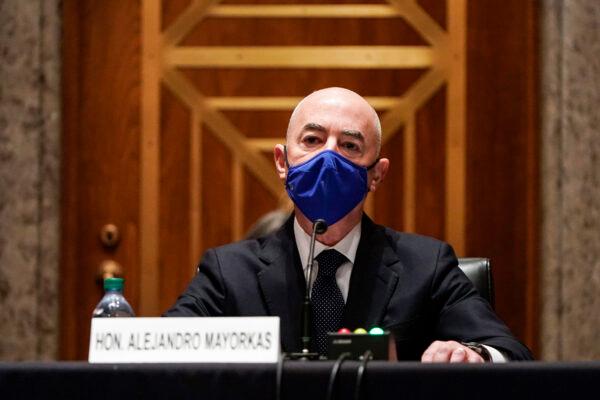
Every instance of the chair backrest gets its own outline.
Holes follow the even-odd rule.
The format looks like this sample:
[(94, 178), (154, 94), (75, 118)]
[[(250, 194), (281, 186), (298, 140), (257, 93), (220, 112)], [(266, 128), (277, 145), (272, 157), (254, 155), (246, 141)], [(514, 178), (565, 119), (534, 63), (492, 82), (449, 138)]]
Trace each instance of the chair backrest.
[(488, 301), (494, 310), (495, 305), (493, 277), (492, 278), (490, 260), (486, 258), (459, 258), (458, 260), (460, 268), (474, 285), (480, 295)]

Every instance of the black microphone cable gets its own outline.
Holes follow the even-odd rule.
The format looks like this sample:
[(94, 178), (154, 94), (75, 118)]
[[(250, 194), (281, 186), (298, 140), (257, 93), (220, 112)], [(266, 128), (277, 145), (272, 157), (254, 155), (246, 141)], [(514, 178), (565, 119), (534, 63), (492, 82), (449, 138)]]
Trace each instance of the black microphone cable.
[(363, 354), (361, 363), (358, 368), (357, 373), (355, 385), (354, 396), (354, 400), (360, 400), (361, 391), (362, 387), (362, 383), (365, 371), (368, 363), (373, 357), (371, 350), (366, 350)]
[(282, 382), (284, 362), (288, 359), (288, 357), (287, 353), (282, 353), (279, 358), (278, 361), (276, 371), (276, 384), (275, 391), (276, 389), (275, 398), (277, 400), (281, 400), (282, 388)]
[(335, 385), (341, 368), (342, 363), (352, 355), (348, 352), (343, 352), (345, 353), (340, 354), (333, 366), (330, 375), (327, 391), (326, 400), (333, 400), (334, 396)]

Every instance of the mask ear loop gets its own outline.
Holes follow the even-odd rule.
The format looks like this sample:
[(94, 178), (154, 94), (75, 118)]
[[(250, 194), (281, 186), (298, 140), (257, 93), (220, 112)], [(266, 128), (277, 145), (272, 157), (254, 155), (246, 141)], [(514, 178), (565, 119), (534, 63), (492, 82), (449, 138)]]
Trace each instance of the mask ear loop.
[[(289, 166), (287, 154), (287, 147), (288, 146), (284, 145), (284, 154), (286, 167), (289, 169)], [(379, 161), (378, 159), (377, 161)]]
[[(378, 157), (372, 164), (366, 167), (367, 171), (371, 170), (380, 160), (381, 158)], [(286, 156), (286, 160), (287, 162), (287, 158)]]
[[(367, 167), (366, 166), (367, 171), (371, 170), (380, 160), (380, 157), (378, 157), (372, 164)], [(370, 191), (370, 189), (367, 190)]]

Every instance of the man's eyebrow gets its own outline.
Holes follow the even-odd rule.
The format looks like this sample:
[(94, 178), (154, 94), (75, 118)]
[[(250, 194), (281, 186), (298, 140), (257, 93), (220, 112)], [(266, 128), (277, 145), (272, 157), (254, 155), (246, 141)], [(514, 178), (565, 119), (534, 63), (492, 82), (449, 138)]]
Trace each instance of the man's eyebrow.
[(342, 130), (342, 134), (345, 135), (350, 136), (359, 140), (363, 142), (365, 141), (364, 135), (360, 131), (356, 130), (348, 130), (344, 129), (346, 130)]
[(310, 123), (305, 124), (302, 130), (305, 131), (315, 131), (326, 132), (326, 129), (322, 125), (315, 123), (310, 122)]

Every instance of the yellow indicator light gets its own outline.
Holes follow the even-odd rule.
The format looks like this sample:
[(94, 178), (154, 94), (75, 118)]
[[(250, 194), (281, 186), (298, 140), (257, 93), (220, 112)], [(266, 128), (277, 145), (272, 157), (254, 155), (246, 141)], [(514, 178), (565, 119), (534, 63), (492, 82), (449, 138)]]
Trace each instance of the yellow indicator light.
[(367, 331), (365, 329), (361, 328), (357, 328), (353, 333), (358, 334), (367, 334)]

